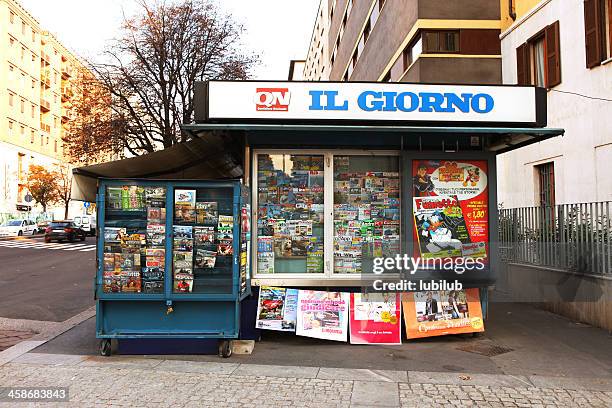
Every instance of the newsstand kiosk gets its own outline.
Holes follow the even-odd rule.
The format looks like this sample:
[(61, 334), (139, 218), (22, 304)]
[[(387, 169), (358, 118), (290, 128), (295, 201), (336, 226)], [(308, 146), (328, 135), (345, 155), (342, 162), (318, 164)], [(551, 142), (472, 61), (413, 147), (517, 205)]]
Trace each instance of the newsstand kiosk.
[[(495, 283), (498, 258), (497, 238), (496, 155), (564, 133), (561, 129), (546, 129), (546, 89), (516, 86), (441, 85), (398, 83), (213, 81), (195, 84), (195, 121), (182, 127), (190, 136), (190, 141), (150, 155), (76, 169), (72, 198), (91, 201), (92, 191), (98, 193), (99, 217), (98, 272), (96, 280), (98, 338), (102, 338), (101, 353), (108, 354), (108, 339), (138, 337), (193, 337), (238, 338), (240, 315), (254, 315), (257, 302), (243, 301), (253, 288), (265, 286), (350, 292), (358, 292), (373, 286), (378, 258), (390, 259), (405, 255), (424, 261), (420, 268), (405, 275), (411, 280), (460, 280), (465, 288), (478, 288), (484, 314), (487, 308), (487, 289)], [(479, 258), (478, 268), (450, 267), (432, 261), (443, 258), (460, 259)], [(396, 276), (398, 271), (391, 268), (381, 276)]]
[(111, 339), (176, 338), (201, 339), (220, 339), (219, 352), (224, 358), (231, 355), (229, 340), (239, 338), (240, 301), (250, 294), (250, 279), (247, 272), (248, 266), (250, 197), (248, 190), (238, 181), (160, 180), (126, 178), (122, 179), (99, 179), (97, 200), (99, 227), (96, 287), (97, 310), (96, 333), (100, 340), (100, 354), (108, 356), (111, 352)]

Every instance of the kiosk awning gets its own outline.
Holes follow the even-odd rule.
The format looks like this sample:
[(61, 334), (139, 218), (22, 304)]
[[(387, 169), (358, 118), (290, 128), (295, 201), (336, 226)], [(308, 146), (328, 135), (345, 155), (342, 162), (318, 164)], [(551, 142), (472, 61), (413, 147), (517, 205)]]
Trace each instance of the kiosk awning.
[(181, 143), (160, 151), (140, 156), (76, 168), (73, 170), (72, 193), (72, 199), (84, 201), (95, 202), (98, 178), (129, 178), (166, 179), (227, 179), (238, 178), (242, 176), (242, 163), (237, 161), (240, 156), (234, 153), (242, 151), (242, 142), (237, 138), (208, 131), (206, 138), (195, 138), (185, 143)]
[(464, 134), (481, 135), (485, 137), (485, 150), (500, 154), (551, 138), (565, 133), (564, 129), (556, 128), (526, 128), (504, 127), (442, 127), (428, 126), (358, 125), (287, 124), (255, 124), (200, 123), (183, 125), (182, 128), (196, 137), (208, 138), (209, 132), (224, 132), (228, 134), (236, 132), (251, 134), (279, 134), (286, 140), (288, 132), (295, 132), (306, 133), (317, 132), (321, 134), (328, 132), (359, 133), (423, 135), (430, 134)]

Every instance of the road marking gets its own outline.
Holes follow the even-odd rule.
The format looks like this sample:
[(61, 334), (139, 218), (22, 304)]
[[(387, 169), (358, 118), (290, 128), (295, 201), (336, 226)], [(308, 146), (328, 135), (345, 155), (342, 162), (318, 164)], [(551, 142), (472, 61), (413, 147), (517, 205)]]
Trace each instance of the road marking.
[(95, 250), (96, 248), (96, 244), (82, 244), (60, 243), (49, 243), (32, 241), (28, 242), (21, 241), (19, 242), (0, 242), (0, 247), (12, 248), (29, 249), (36, 249), (59, 250), (74, 251), (78, 250), (83, 252)]
[(92, 245), (90, 244), (74, 244), (76, 245), (72, 245), (71, 248), (67, 248), (64, 250), (71, 251), (79, 249), (84, 249), (85, 247), (89, 247)]

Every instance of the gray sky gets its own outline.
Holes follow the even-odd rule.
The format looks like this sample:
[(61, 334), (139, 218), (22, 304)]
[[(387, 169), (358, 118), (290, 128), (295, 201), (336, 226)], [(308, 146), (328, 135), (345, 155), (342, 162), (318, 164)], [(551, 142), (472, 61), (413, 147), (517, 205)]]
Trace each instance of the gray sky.
[[(252, 75), (257, 79), (287, 79), (290, 59), (305, 59), (317, 11), (319, 0), (217, 0), (221, 10), (231, 14), (237, 22), (245, 26), (244, 46), (260, 55), (262, 63)], [(95, 60), (107, 41), (115, 36), (121, 21), (123, 11), (129, 14), (135, 9), (133, 0), (18, 0), (41, 24), (46, 29), (55, 34), (63, 44), (76, 53), (88, 59)]]

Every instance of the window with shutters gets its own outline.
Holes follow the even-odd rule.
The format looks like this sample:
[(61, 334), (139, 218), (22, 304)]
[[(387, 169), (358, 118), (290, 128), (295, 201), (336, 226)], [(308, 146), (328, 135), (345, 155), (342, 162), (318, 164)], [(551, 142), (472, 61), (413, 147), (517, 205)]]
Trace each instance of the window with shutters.
[(545, 207), (555, 205), (555, 185), (554, 166), (554, 162), (550, 162), (535, 166), (536, 174), (538, 185), (538, 205)]
[(585, 50), (586, 64), (587, 68), (593, 68), (600, 65), (603, 62), (612, 58), (612, 32), (611, 28), (612, 20), (612, 0), (584, 0), (585, 45)]
[(557, 21), (535, 35), (525, 43), (518, 47), (516, 51), (517, 55), (517, 83), (520, 85), (531, 85), (548, 88), (551, 88), (561, 83), (560, 39), (559, 22)]

